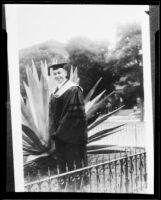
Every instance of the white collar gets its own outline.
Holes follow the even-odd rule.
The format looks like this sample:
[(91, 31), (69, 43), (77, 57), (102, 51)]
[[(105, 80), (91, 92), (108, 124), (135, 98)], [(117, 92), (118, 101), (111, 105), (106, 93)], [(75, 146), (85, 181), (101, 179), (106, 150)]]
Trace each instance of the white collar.
[(80, 88), (82, 91), (83, 89), (81, 87), (74, 83), (69, 80), (63, 85), (62, 86), (54, 95), (55, 98), (57, 98), (61, 96), (63, 94), (70, 88), (74, 86), (76, 86)]
[(57, 85), (57, 86), (59, 90), (62, 86), (67, 80), (66, 78), (62, 83)]

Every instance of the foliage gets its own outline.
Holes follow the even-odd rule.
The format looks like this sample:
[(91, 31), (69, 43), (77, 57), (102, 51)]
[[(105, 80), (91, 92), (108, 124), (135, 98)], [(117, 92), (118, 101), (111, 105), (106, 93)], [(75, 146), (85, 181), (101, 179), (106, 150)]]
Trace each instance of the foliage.
[[(118, 38), (119, 38), (116, 46), (111, 52), (106, 61), (107, 61), (107, 68), (117, 74), (119, 74), (120, 78), (122, 77), (126, 77), (127, 78), (123, 81), (119, 80), (120, 81), (116, 81), (116, 84), (125, 86), (125, 88), (123, 91), (124, 100), (126, 101), (126, 107), (130, 108), (135, 105), (135, 99), (131, 101), (131, 97), (135, 98), (139, 95), (142, 99), (143, 97), (143, 73), (142, 58), (141, 51), (142, 47), (141, 38), (141, 28), (139, 24), (129, 24), (127, 25), (118, 27)], [(137, 87), (134, 86), (137, 85)]]
[(130, 25), (122, 26), (121, 25), (118, 29), (118, 37), (119, 39), (117, 43), (115, 48), (112, 51), (108, 57), (107, 62), (108, 66), (110, 65), (111, 70), (113, 70), (124, 75), (124, 74), (129, 72), (125, 69), (130, 68), (134, 66), (138, 66), (141, 65), (141, 58), (139, 54), (139, 52), (141, 49), (141, 30), (139, 25), (135, 24), (131, 25), (130, 23)]
[(84, 94), (86, 95), (89, 91), (90, 89), (98, 79), (100, 77), (102, 77), (102, 80), (98, 86), (94, 95), (94, 96), (97, 95), (105, 89), (106, 89), (107, 93), (107, 94), (113, 90), (113, 80), (115, 80), (114, 76), (114, 74), (110, 72), (105, 73), (104, 68), (106, 65), (105, 58), (105, 54), (108, 54), (109, 49), (108, 51), (109, 44), (107, 41), (103, 41), (99, 42), (95, 41), (91, 41), (90, 39), (84, 38), (75, 38), (70, 41), (69, 42), (66, 48), (69, 54), (69, 59), (72, 65), (78, 67), (78, 72), (80, 79), (80, 84), (84, 89)]
[[(117, 89), (117, 85), (125, 86), (126, 89), (122, 90), (122, 96), (126, 103), (126, 107), (130, 108), (135, 104), (131, 104), (130, 97), (129, 93), (126, 97), (127, 87), (130, 94), (133, 89), (137, 93), (133, 93), (135, 98), (139, 95), (143, 99), (143, 74), (142, 59), (141, 50), (142, 46), (141, 41), (141, 29), (139, 24), (127, 24), (123, 26), (121, 24), (118, 28), (117, 40), (116, 45), (113, 49), (110, 49), (108, 41), (93, 41), (87, 38), (78, 37), (70, 40), (67, 45), (62, 44), (55, 41), (48, 41), (39, 45), (34, 46), (30, 48), (22, 49), (20, 52), (20, 66), (21, 92), (24, 97), (26, 95), (23, 83), (26, 79), (25, 69), (26, 65), (32, 65), (31, 60), (33, 60), (37, 68), (39, 78), (41, 73), (40, 65), (40, 61), (46, 60), (47, 64), (50, 65), (54, 57), (58, 59), (60, 62), (64, 59), (68, 61), (74, 68), (77, 67), (80, 80), (79, 84), (83, 87), (84, 91), (84, 96), (86, 96), (90, 90), (100, 77), (102, 78), (97, 87), (93, 95), (93, 98), (102, 92), (102, 91), (106, 90), (105, 94), (107, 95), (114, 90)], [(140, 93), (138, 94), (133, 88), (137, 83)], [(122, 81), (121, 78), (126, 77), (126, 80)]]
[[(49, 155), (54, 156), (53, 152), (55, 148), (54, 143), (51, 142), (48, 130), (48, 121), (49, 99), (50, 93), (56, 89), (56, 83), (54, 78), (52, 72), (50, 76), (48, 76), (47, 66), (46, 63), (41, 62), (41, 75), (39, 79), (34, 62), (32, 62), (32, 69), (28, 66), (26, 69), (28, 86), (24, 81), (24, 84), (27, 96), (26, 103), (24, 101), (22, 96), (21, 101), (22, 125), (23, 142), (23, 146), (24, 156), (27, 156), (31, 161), (41, 157), (47, 156)], [(91, 118), (99, 108), (105, 106), (104, 102), (105, 98), (100, 101), (98, 100), (102, 97), (103, 92), (97, 96), (93, 99), (91, 99), (92, 95), (94, 92), (100, 80), (93, 86), (93, 87), (85, 99), (85, 108), (87, 119)], [(97, 117), (91, 125), (89, 123), (88, 129), (89, 131), (101, 123), (109, 117), (114, 113), (121, 109), (122, 107), (112, 112), (107, 114), (98, 120)], [(74, 71), (72, 67), (71, 69), (70, 76), (70, 80), (78, 84), (79, 78), (77, 72), (77, 67)], [(111, 132), (111, 130), (105, 130), (102, 134), (98, 132), (99, 137), (96, 136), (95, 140), (99, 140), (100, 138), (108, 136)], [(118, 128), (119, 127), (114, 127), (114, 130)], [(50, 83), (52, 79), (52, 85)]]
[[(119, 27), (118, 35), (119, 39), (115, 48), (111, 52), (109, 49), (109, 45), (106, 41), (98, 42), (83, 38), (77, 38), (70, 40), (65, 51), (64, 48), (57, 48), (54, 42), (55, 49), (52, 48), (52, 42), (45, 43), (33, 48), (32, 50), (26, 49), (20, 53), (20, 71), (23, 75), (21, 77), (21, 81), (28, 81), (28, 87), (24, 82), (25, 91), (21, 92), (27, 96), (27, 102), (26, 107), (22, 100), (23, 114), (26, 118), (25, 124), (38, 136), (42, 144), (48, 147), (48, 136), (45, 140), (43, 134), (46, 133), (47, 127), (41, 125), (47, 122), (47, 118), (43, 116), (41, 108), (44, 103), (43, 97), (43, 93), (47, 95), (45, 98), (47, 103), (48, 97), (54, 86), (55, 85), (51, 78), (49, 78), (44, 70), (47, 70), (47, 63), (51, 61), (52, 56), (59, 56), (60, 59), (65, 57), (68, 53), (70, 63), (74, 66), (70, 74), (74, 82), (78, 82), (84, 89), (84, 95), (88, 97), (85, 100), (86, 106), (86, 112), (89, 125), (90, 123), (98, 123), (98, 110), (105, 107), (107, 98), (107, 95), (115, 89), (114, 84), (120, 84), (125, 85), (123, 92), (125, 94), (124, 101), (129, 108), (135, 104), (136, 94), (141, 96), (143, 89), (142, 64), (141, 57), (139, 53), (141, 49), (141, 34), (140, 27), (136, 25), (130, 25), (123, 27)], [(32, 63), (32, 70), (28, 65), (27, 72), (27, 77), (24, 75), (25, 71), (24, 65)], [(38, 95), (41, 100), (38, 105), (33, 101), (39, 97), (37, 96)], [(27, 140), (31, 139), (32, 131), (28, 131)], [(31, 118), (36, 125), (36, 129), (30, 122)], [(126, 77), (124, 81), (120, 82), (119, 77)], [(141, 86), (134, 87), (134, 83), (138, 82)], [(47, 58), (47, 61), (44, 65), (40, 58), (44, 62), (44, 58)], [(108, 115), (107, 115), (99, 121), (107, 119)], [(30, 58), (34, 58), (34, 63), (32, 59), (29, 63)], [(97, 85), (93, 86), (97, 81)], [(44, 127), (41, 130), (40, 126)], [(102, 77), (101, 81), (98, 79)], [(46, 111), (47, 104), (45, 109)]]
[(64, 56), (67, 56), (67, 52), (65, 51), (64, 44), (54, 41), (47, 41), (38, 45), (34, 45), (34, 46), (23, 49), (21, 49), (19, 53), (20, 63), (20, 67), (22, 66), (31, 65), (31, 60), (34, 60), (35, 64), (41, 63), (39, 62), (42, 61), (44, 62), (46, 59), (47, 63), (51, 63), (53, 57), (57, 57), (60, 60), (64, 58)]
[(25, 89), (23, 83), (23, 81), (27, 82), (26, 70), (26, 66), (30, 66), (32, 65), (32, 61), (34, 61), (38, 74), (39, 78), (41, 74), (41, 61), (45, 62), (45, 61), (49, 64), (51, 64), (54, 57), (60, 60), (61, 61), (65, 59), (63, 58), (68, 56), (68, 54), (65, 50), (64, 44), (51, 40), (49, 41), (47, 41), (38, 45), (36, 45), (26, 48), (20, 50), (19, 53), (20, 79), (20, 85), (21, 93), (23, 97), (26, 97), (26, 94)]

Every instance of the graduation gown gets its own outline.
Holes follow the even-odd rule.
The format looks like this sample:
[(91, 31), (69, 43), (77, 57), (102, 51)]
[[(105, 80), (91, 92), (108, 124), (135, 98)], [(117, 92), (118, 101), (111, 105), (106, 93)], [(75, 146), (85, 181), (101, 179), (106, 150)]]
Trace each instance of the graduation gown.
[(72, 144), (78, 144), (83, 145), (87, 144), (87, 124), (85, 111), (83, 97), (82, 90), (79, 86), (75, 84), (68, 80), (56, 94), (52, 93), (50, 97), (49, 106), (49, 131), (51, 138), (56, 138), (61, 141), (64, 142)]

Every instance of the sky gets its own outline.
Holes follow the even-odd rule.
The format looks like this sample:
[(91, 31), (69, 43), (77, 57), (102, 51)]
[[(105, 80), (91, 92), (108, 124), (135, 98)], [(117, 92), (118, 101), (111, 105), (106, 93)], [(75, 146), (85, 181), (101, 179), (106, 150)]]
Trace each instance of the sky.
[(92, 40), (108, 40), (113, 46), (116, 41), (116, 31), (117, 25), (131, 23), (136, 22), (141, 23), (142, 16), (145, 10), (148, 10), (148, 6), (136, 5), (72, 5), (59, 5), (51, 4), (46, 5), (22, 4), (18, 4), (17, 7), (18, 43), (18, 48), (20, 49), (44, 42), (48, 40), (55, 40), (59, 42), (66, 43), (72, 38), (77, 36), (86, 37)]

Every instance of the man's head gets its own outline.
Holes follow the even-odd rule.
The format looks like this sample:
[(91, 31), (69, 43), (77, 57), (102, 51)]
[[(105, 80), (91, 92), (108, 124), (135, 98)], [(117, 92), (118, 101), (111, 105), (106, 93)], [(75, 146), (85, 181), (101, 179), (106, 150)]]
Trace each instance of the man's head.
[(64, 82), (67, 78), (67, 72), (64, 68), (64, 65), (67, 63), (64, 63), (60, 64), (56, 64), (49, 67), (53, 69), (53, 75), (58, 84), (60, 84)]

